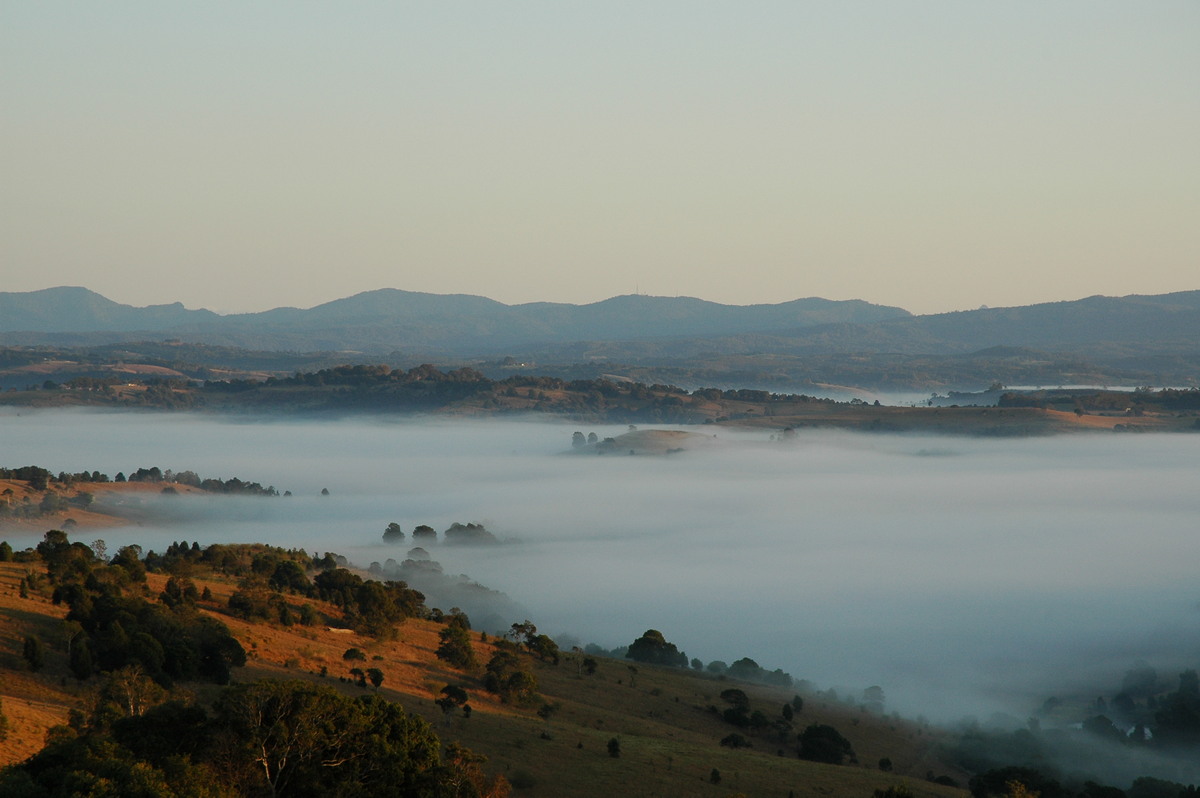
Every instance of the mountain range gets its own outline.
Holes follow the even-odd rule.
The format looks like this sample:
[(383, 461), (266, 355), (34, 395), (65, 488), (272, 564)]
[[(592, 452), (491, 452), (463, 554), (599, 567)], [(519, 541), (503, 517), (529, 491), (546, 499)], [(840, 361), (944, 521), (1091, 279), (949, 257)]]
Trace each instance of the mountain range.
[[(960, 371), (962, 357), (1061, 365), (1049, 369), (1050, 378), (1194, 383), (1200, 363), (1200, 291), (1118, 297), (1094, 296), (1079, 300), (916, 316), (903, 309), (854, 300), (799, 299), (775, 304), (732, 306), (686, 297), (627, 295), (583, 305), (544, 302), (508, 305), (481, 296), (428, 294), (389, 289), (370, 291), (305, 309), (279, 308), (257, 313), (223, 315), (173, 304), (136, 307), (117, 303), (83, 287), (60, 287), (24, 293), (0, 292), (0, 345), (92, 346), (122, 342), (175, 340), (186, 343), (267, 351), (342, 353), (343, 357), (413, 362), (486, 361), (509, 356), (515, 361), (548, 364), (616, 363), (690, 370), (714, 368), (762, 377), (773, 370), (780, 381), (814, 380), (810, 364), (849, 355), (872, 364), (917, 358), (953, 359)], [(870, 374), (857, 374), (858, 383), (871, 382)]]
[(427, 294), (382, 288), (305, 309), (279, 308), (258, 313), (221, 315), (205, 310), (188, 310), (179, 303), (138, 308), (117, 303), (82, 287), (60, 287), (25, 293), (0, 293), (0, 340), (29, 343), (74, 336), (86, 343), (140, 335), (169, 336), (190, 342), (266, 349), (317, 350), (357, 350), (367, 353), (418, 350), (442, 355), (465, 356), (584, 341), (635, 340), (736, 335), (801, 329), (830, 324), (867, 324), (911, 316), (906, 310), (856, 301), (835, 301), (813, 298), (768, 305), (731, 306), (684, 297), (620, 296), (583, 306), (548, 302), (508, 305), (480, 296)]

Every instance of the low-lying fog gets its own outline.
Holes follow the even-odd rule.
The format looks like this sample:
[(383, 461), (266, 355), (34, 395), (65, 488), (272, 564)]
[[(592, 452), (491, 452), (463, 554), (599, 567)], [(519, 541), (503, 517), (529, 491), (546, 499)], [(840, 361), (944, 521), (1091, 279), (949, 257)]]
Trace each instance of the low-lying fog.
[[(570, 455), (573, 430), (618, 436), (625, 428), (512, 422), (383, 421), (379, 420), (233, 422), (182, 415), (27, 413), (0, 415), (1, 466), (40, 465), (57, 472), (98, 469), (110, 475), (152, 466), (270, 484), (295, 494), (289, 498), (148, 497), (172, 510), (176, 524), (75, 532), (73, 538), (161, 549), (175, 539), (208, 543), (256, 541), (344, 554), (357, 564), (406, 558), (413, 526), (480, 522), (509, 545), (486, 547), (425, 546), (450, 574), (463, 573), (521, 603), (540, 630), (610, 647), (629, 643), (649, 627), (659, 629), (691, 657), (730, 662), (745, 656), (826, 688), (884, 687), (889, 708), (939, 719), (1005, 710), (1024, 718), (1048, 696), (1080, 688), (1111, 696), (1127, 669), (1143, 658), (1167, 678), (1200, 662), (1200, 583), (1197, 579), (1200, 436), (1106, 435), (1006, 440), (812, 433), (774, 444), (768, 434), (697, 427), (707, 444), (673, 456)], [(382, 544), (381, 531), (394, 520), (410, 537), (398, 547)], [(22, 532), (0, 534), (19, 544)]]

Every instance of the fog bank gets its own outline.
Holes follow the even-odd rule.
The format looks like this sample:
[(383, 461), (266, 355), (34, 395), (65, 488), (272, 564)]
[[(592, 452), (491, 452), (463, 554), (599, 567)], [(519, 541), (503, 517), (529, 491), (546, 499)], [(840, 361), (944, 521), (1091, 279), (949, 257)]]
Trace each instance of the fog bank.
[[(484, 547), (425, 546), (450, 574), (464, 573), (527, 608), (540, 630), (613, 646), (627, 644), (648, 628), (657, 628), (692, 657), (730, 661), (745, 656), (826, 687), (884, 686), (889, 708), (938, 718), (1003, 710), (1025, 717), (1046, 697), (1093, 685), (1111, 693), (1134, 660), (1145, 659), (1166, 676), (1200, 664), (1200, 594), (1195, 576), (1199, 436), (1081, 436), (1010, 440), (806, 433), (787, 443), (771, 442), (766, 431), (749, 434), (698, 426), (708, 444), (668, 457), (570, 454), (573, 430), (616, 436), (625, 429), (524, 422), (222, 420), (180, 415), (9, 412), (0, 416), (1, 465), (41, 465), (56, 472), (98, 469), (110, 475), (152, 466), (271, 484), (291, 498), (147, 497), (172, 523), (73, 534), (84, 543), (101, 536), (113, 547), (129, 541), (160, 550), (172, 541), (268, 543), (344, 554), (360, 565), (405, 556), (418, 523), (443, 531), (454, 521), (484, 523), (504, 544)], [(394, 520), (410, 537), (398, 546), (382, 544), (381, 531)]]

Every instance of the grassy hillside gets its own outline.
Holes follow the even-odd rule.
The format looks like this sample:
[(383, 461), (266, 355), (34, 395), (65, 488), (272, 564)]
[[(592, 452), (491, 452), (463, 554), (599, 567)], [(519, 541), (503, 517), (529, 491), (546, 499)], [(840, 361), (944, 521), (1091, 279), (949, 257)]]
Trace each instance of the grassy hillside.
[[(221, 619), (248, 652), (247, 664), (235, 670), (234, 681), (298, 678), (328, 684), (351, 696), (374, 690), (342, 679), (353, 665), (376, 667), (384, 674), (379, 694), (429, 721), (444, 742), (455, 740), (488, 757), (485, 770), (508, 777), (517, 795), (574, 796), (702, 796), (871, 795), (873, 790), (904, 783), (918, 796), (962, 795), (961, 791), (927, 782), (926, 773), (948, 774), (965, 784), (965, 776), (938, 761), (939, 732), (808, 695), (793, 722), (797, 731), (809, 724), (832, 724), (853, 743), (858, 763), (836, 767), (798, 760), (794, 733), (785, 745), (751, 734), (752, 748), (731, 750), (718, 742), (735, 730), (709, 707), (723, 706), (719, 693), (734, 685), (750, 696), (751, 707), (775, 718), (794, 691), (735, 682), (685, 670), (638, 664), (635, 674), (627, 661), (597, 657), (593, 675), (582, 669), (581, 653), (567, 653), (557, 666), (530, 658), (541, 698), (525, 708), (504, 704), (483, 689), (479, 672), (459, 672), (435, 657), (442, 623), (415, 618), (402, 623), (397, 639), (380, 641), (341, 628), (341, 612), (331, 605), (312, 601), (325, 621), (309, 628), (240, 620), (224, 608), (237, 586), (231, 577), (192, 573), (197, 589), (209, 588), (212, 598), (199, 603), (200, 612)], [(9, 722), (9, 738), (0, 745), (0, 763), (16, 763), (39, 749), (49, 727), (65, 722), (71, 709), (86, 706), (104, 677), (76, 680), (68, 666), (63, 629), (64, 606), (52, 604), (45, 579), (23, 599), (18, 585), (28, 573), (42, 570), (41, 562), (1, 562), (0, 571), (0, 697)], [(433, 700), (447, 683), (461, 685), (469, 692), (472, 715), (444, 714)], [(22, 640), (35, 634), (48, 644), (45, 667), (31, 673), (22, 655)], [(479, 662), (487, 662), (496, 644), (473, 630), (472, 641)], [(168, 576), (151, 572), (143, 592), (152, 599), (163, 590)], [(175, 690), (206, 700), (218, 687), (184, 683)], [(342, 654), (354, 646), (366, 653), (366, 662), (348, 662)], [(878, 764), (885, 756), (893, 762), (894, 773), (880, 772)], [(620, 757), (609, 756), (608, 742), (619, 740)], [(546, 720), (535, 711), (546, 704), (556, 708)], [(713, 769), (720, 772), (720, 784), (711, 783)], [(288, 597), (296, 605), (311, 600)]]

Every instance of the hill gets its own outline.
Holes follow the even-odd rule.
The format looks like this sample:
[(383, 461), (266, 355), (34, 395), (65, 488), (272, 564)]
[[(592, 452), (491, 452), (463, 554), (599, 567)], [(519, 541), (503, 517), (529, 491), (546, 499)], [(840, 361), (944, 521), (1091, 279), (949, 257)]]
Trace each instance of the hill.
[[(246, 665), (234, 668), (234, 681), (295, 680), (329, 686), (350, 697), (375, 693), (427, 722), (445, 744), (452, 740), (488, 757), (484, 767), (492, 775), (504, 775), (519, 795), (592, 796), (601, 795), (694, 796), (810, 794), (859, 796), (902, 783), (917, 796), (959, 796), (963, 792), (926, 781), (928, 771), (966, 775), (943, 764), (936, 754), (943, 735), (929, 727), (842, 704), (823, 695), (805, 692), (794, 726), (828, 724), (842, 731), (853, 744), (857, 761), (837, 767), (796, 758), (794, 741), (777, 741), (765, 731), (747, 732), (750, 748), (731, 748), (719, 742), (737, 728), (724, 721), (715, 706), (726, 704), (718, 695), (732, 686), (745, 693), (752, 708), (777, 718), (784, 703), (791, 706), (796, 691), (733, 681), (678, 668), (660, 667), (571, 651), (554, 662), (518, 653), (536, 678), (538, 698), (534, 703), (506, 703), (484, 687), (480, 671), (454, 669), (436, 655), (445, 626), (436, 616), (408, 618), (392, 635), (375, 636), (347, 629), (345, 612), (337, 605), (288, 592), (280, 597), (296, 614), (307, 603), (322, 620), (312, 625), (250, 620), (230, 612), (230, 598), (245, 588), (245, 579), (192, 564), (183, 578), (179, 561), (167, 570), (151, 570), (141, 593), (150, 598), (169, 592), (168, 580), (186, 578), (196, 594), (196, 612), (225, 625), (247, 653)], [(28, 576), (45, 571), (42, 562), (0, 562), (0, 698), (9, 721), (9, 739), (0, 750), (0, 764), (16, 762), (38, 750), (49, 727), (66, 722), (72, 709), (86, 708), (106, 681), (102, 674), (78, 679), (66, 650), (70, 639), (63, 635), (65, 606), (51, 601), (52, 583)], [(445, 711), (433, 702), (446, 684), (461, 685), (468, 693), (473, 712)], [(22, 640), (30, 635), (47, 641), (43, 667), (32, 673), (21, 654)], [(470, 644), (479, 662), (487, 662), (502, 644), (495, 636), (472, 631)], [(173, 695), (193, 695), (202, 706), (221, 693), (215, 686), (186, 682)], [(357, 684), (351, 668), (377, 668), (381, 678), (378, 688)], [(147, 707), (173, 694), (150, 690)], [(245, 547), (245, 556), (271, 554), (264, 547)], [(361, 652), (361, 662), (345, 657), (351, 649)], [(612, 739), (619, 740), (619, 756), (611, 756)], [(713, 770), (720, 773), (720, 785), (713, 784)], [(886, 758), (892, 771), (877, 767)]]

